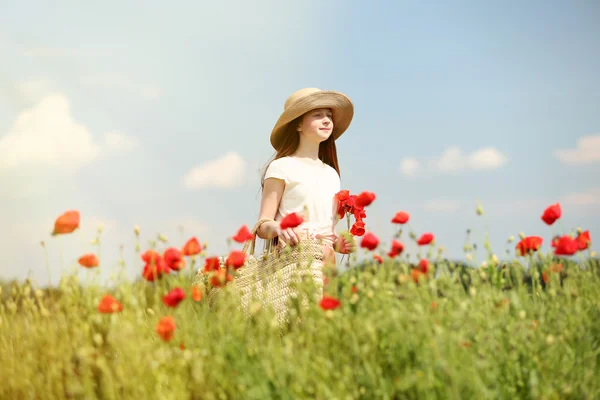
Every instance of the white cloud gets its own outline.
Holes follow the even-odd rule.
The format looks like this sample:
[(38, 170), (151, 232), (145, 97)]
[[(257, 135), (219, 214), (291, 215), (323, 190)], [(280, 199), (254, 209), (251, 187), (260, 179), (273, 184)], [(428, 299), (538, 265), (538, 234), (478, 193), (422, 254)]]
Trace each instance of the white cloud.
[(142, 97), (152, 100), (157, 99), (161, 96), (161, 92), (159, 88), (155, 87), (146, 87), (141, 90), (141, 93)]
[(227, 188), (235, 187), (241, 185), (243, 181), (245, 167), (246, 163), (240, 155), (234, 152), (230, 152), (217, 159), (209, 161), (201, 165), (194, 167), (184, 175), (183, 180), (184, 186), (189, 189), (195, 189), (208, 187)]
[[(74, 169), (95, 160), (103, 151), (122, 150), (131, 150), (139, 146), (139, 140), (117, 132), (110, 132), (106, 133), (102, 144), (96, 142), (90, 130), (83, 124), (75, 120), (72, 114), (70, 103), (66, 96), (55, 91), (45, 96), (35, 105), (20, 112), (16, 117), (8, 132), (0, 138), (0, 166), (11, 168), (38, 167), (58, 167), (68, 169)], [(30, 82), (23, 85), (24, 90), (34, 93), (45, 86), (41, 83)]]
[(600, 134), (595, 135), (585, 136), (577, 140), (577, 146), (573, 149), (561, 149), (555, 150), (555, 155), (561, 163), (569, 165), (574, 165), (587, 164), (596, 162), (600, 162)]
[(65, 96), (59, 93), (54, 93), (43, 98), (37, 105), (18, 114), (12, 126), (7, 134), (0, 138), (0, 163), (10, 167), (46, 165), (55, 166), (76, 167), (89, 162), (96, 158), (101, 148), (94, 142), (92, 135), (88, 128), (73, 119), (69, 102)]
[(596, 206), (600, 205), (600, 188), (595, 188), (580, 192), (575, 192), (567, 194), (563, 197), (562, 202), (567, 205), (582, 206)]
[(508, 161), (508, 158), (498, 150), (492, 147), (487, 147), (478, 149), (467, 155), (459, 146), (452, 146), (445, 149), (439, 157), (430, 159), (426, 162), (410, 157), (402, 159), (400, 169), (405, 176), (414, 177), (418, 174), (423, 176), (430, 175), (434, 173), (450, 174), (454, 174), (468, 170), (488, 170), (500, 168)]
[(400, 170), (403, 175), (410, 177), (415, 177), (420, 167), (420, 165), (418, 161), (414, 158), (406, 158), (401, 160), (400, 166)]
[(104, 144), (107, 149), (112, 150), (117, 150), (126, 151), (136, 149), (140, 144), (139, 140), (135, 137), (127, 136), (118, 132), (109, 132), (104, 135)]
[(427, 212), (450, 212), (455, 211), (459, 208), (459, 204), (457, 201), (448, 199), (434, 199), (427, 201), (424, 205), (424, 210)]

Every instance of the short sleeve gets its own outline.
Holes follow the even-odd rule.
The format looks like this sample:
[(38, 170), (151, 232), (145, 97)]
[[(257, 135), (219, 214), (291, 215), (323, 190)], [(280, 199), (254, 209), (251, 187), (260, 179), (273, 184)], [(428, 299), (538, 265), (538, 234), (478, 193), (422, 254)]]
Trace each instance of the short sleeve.
[(276, 178), (284, 180), (286, 184), (289, 183), (287, 175), (284, 172), (281, 167), (280, 163), (275, 162), (278, 160), (274, 160), (274, 161), (270, 163), (269, 167), (267, 168), (266, 173), (264, 179), (271, 178)]

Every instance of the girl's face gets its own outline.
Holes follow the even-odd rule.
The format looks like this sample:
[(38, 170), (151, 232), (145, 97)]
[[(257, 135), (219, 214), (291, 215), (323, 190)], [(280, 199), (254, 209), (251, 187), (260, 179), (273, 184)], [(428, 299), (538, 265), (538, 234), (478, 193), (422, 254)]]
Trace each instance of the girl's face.
[(331, 134), (332, 134), (334, 126), (332, 116), (332, 112), (328, 107), (323, 109), (316, 109), (306, 113), (303, 117), (299, 128), (301, 137), (312, 142), (320, 143), (328, 139)]

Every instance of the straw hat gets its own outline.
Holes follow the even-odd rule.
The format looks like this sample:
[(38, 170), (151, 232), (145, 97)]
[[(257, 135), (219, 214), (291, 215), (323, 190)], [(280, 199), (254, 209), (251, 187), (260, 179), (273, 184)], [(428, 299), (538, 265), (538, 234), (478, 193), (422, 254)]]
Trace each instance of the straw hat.
[(286, 126), (293, 120), (314, 109), (321, 108), (328, 108), (332, 109), (334, 128), (333, 134), (335, 139), (339, 138), (349, 126), (352, 120), (354, 112), (354, 107), (352, 101), (345, 95), (339, 92), (321, 90), (317, 88), (305, 88), (297, 91), (290, 95), (286, 101), (284, 106), (284, 110), (277, 121), (273, 129), (270, 137), (270, 141), (273, 147), (277, 150), (282, 141)]

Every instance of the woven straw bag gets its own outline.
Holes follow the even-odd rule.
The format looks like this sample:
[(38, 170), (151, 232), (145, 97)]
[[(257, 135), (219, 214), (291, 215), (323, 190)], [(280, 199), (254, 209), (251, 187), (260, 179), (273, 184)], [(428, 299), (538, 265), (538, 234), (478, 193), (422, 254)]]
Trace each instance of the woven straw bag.
[[(311, 277), (317, 289), (313, 300), (319, 301), (323, 287), (323, 245), (320, 240), (304, 238), (295, 246), (268, 248), (260, 258), (254, 256), (256, 233), (262, 223), (273, 220), (263, 219), (258, 221), (252, 230), (253, 238), (245, 243), (243, 250), (247, 255), (246, 262), (242, 267), (237, 270), (234, 278), (227, 288), (232, 284), (239, 292), (241, 302), (240, 306), (245, 315), (248, 316), (248, 307), (254, 297), (265, 306), (272, 306), (280, 324), (287, 321), (289, 300), (299, 295), (296, 284), (301, 282), (306, 277)], [(206, 284), (209, 305), (214, 305), (223, 294), (225, 288), (217, 287)], [(206, 275), (200, 270), (197, 274), (195, 283), (201, 281)], [(303, 297), (302, 302), (304, 306), (308, 306), (308, 299)], [(220, 268), (226, 268), (223, 262)]]

